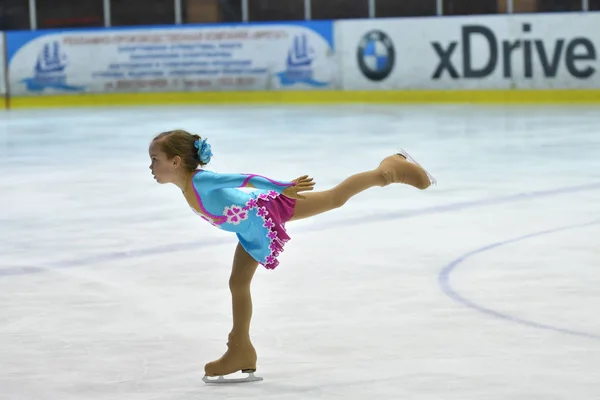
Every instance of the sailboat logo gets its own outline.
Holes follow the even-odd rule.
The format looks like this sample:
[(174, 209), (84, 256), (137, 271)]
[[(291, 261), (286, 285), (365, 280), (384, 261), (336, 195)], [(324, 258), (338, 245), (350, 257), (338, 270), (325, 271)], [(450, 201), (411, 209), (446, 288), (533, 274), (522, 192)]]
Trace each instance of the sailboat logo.
[(23, 79), (21, 82), (25, 83), (28, 91), (40, 92), (48, 88), (67, 91), (81, 91), (86, 88), (83, 86), (75, 86), (67, 84), (67, 76), (65, 72), (67, 65), (67, 57), (65, 53), (61, 51), (60, 43), (56, 41), (44, 44), (42, 51), (39, 54), (34, 69), (34, 77)]
[(312, 64), (315, 58), (315, 50), (309, 45), (307, 37), (304, 35), (294, 37), (293, 42), (288, 52), (286, 63), (286, 70), (277, 74), (282, 85), (289, 86), (299, 83), (304, 83), (313, 86), (320, 87), (327, 86), (329, 82), (322, 82), (318, 81), (313, 78), (313, 71)]

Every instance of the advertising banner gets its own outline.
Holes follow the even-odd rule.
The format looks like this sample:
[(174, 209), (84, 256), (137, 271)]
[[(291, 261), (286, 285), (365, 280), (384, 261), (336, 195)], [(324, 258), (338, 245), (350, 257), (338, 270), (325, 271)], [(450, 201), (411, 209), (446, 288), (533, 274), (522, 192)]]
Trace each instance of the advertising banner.
[(579, 89), (600, 87), (598, 52), (600, 48), (600, 13), (575, 13), (570, 15), (532, 14), (437, 18), (415, 18), (345, 21), (337, 22), (335, 27), (336, 47), (340, 54), (344, 90), (470, 89), (551, 89), (566, 88)]
[(7, 33), (7, 53), (9, 65), (11, 91), (14, 96), (79, 93), (216, 91), (281, 90), (307, 90), (339, 88), (333, 42), (333, 24), (329, 20), (297, 23), (249, 24), (227, 26), (219, 25), (187, 26), (135, 29), (95, 29), (91, 30), (12, 32)]

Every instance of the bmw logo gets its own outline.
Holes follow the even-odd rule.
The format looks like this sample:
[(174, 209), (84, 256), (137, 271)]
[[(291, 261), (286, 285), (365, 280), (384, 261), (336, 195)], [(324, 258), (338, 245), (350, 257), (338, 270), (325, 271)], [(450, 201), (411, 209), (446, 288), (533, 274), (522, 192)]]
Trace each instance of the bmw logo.
[(394, 68), (395, 60), (395, 52), (393, 43), (387, 34), (378, 30), (372, 30), (365, 34), (360, 40), (357, 53), (357, 59), (360, 70), (367, 78), (373, 81), (381, 81), (388, 77)]

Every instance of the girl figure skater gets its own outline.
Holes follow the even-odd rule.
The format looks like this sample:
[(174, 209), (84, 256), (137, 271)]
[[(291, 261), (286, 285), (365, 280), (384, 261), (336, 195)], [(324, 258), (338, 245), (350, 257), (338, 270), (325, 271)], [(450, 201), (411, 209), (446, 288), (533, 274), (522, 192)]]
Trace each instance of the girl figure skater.
[[(217, 228), (236, 234), (239, 242), (235, 250), (229, 284), (232, 297), (233, 326), (228, 338), (227, 350), (222, 357), (205, 365), (204, 382), (232, 382), (262, 380), (253, 374), (256, 370), (257, 354), (251, 342), (249, 331), (252, 312), (252, 304), (250, 288), (252, 279), (259, 264), (273, 271), (279, 264), (277, 258), (290, 238), (285, 229), (285, 223), (314, 216), (343, 206), (350, 198), (372, 187), (384, 187), (393, 183), (406, 184), (422, 190), (436, 183), (434, 178), (405, 152), (389, 156), (382, 160), (377, 168), (352, 175), (333, 188), (324, 191), (308, 193), (314, 189), (313, 179), (305, 175), (291, 181), (278, 181), (254, 174), (230, 174), (213, 172), (204, 169), (213, 156), (207, 140), (183, 130), (174, 130), (158, 134), (149, 145), (150, 169), (156, 181), (161, 184), (172, 183), (180, 188), (187, 202), (194, 212)], [(250, 374), (247, 378), (231, 380), (223, 377), (239, 371)], [(250, 193), (237, 189), (242, 187), (258, 189)], [(216, 381), (207, 377), (219, 377)]]

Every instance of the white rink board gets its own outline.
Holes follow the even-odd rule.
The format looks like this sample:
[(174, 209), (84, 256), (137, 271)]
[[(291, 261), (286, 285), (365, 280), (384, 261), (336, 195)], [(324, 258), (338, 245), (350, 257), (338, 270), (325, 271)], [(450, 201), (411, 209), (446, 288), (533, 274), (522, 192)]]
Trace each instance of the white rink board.
[(33, 95), (81, 93), (217, 91), (284, 90), (306, 90), (338, 88), (333, 45), (332, 23), (327, 21), (290, 24), (283, 23), (260, 25), (249, 24), (236, 26), (199, 26), (164, 28), (75, 31), (43, 31), (8, 34), (10, 83), (13, 94), (20, 96)]
[[(413, 18), (342, 21), (336, 22), (335, 36), (343, 73), (343, 89), (348, 90), (461, 89), (551, 89), (566, 88), (579, 89), (600, 87), (600, 78), (598, 72), (598, 51), (600, 47), (600, 13), (574, 14), (457, 17), (447, 18)], [(368, 45), (361, 51), (361, 40), (371, 31), (379, 31), (388, 36), (391, 46), (386, 46), (385, 41), (377, 40), (378, 46), (373, 53)], [(441, 60), (439, 53), (450, 54), (449, 58), (452, 68), (442, 68), (442, 73), (435, 76)], [(365, 70), (376, 78), (371, 80), (360, 70), (359, 59), (365, 60)], [(392, 49), (394, 54), (394, 62), (386, 64)], [(386, 65), (394, 65), (386, 75)], [(376, 58), (371, 54), (377, 54), (380, 64), (376, 65)]]

